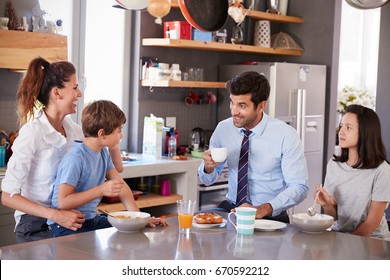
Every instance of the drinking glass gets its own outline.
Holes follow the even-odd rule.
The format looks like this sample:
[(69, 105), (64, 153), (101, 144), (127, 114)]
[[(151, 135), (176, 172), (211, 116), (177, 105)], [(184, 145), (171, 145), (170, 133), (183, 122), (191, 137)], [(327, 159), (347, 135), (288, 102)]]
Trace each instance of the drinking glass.
[(193, 218), (196, 202), (197, 201), (191, 200), (181, 200), (177, 201), (178, 218), (179, 224), (179, 232), (182, 233), (189, 234), (192, 226)]

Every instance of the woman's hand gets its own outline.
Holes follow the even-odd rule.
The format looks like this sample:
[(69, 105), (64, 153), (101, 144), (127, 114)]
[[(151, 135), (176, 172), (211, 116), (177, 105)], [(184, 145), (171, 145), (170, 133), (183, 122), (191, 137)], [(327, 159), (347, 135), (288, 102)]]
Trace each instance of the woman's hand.
[(77, 210), (58, 210), (52, 209), (54, 210), (54, 214), (53, 215), (50, 219), (54, 221), (61, 226), (69, 229), (75, 231), (77, 231), (77, 229), (81, 228), (83, 223), (85, 222), (85, 214), (84, 214)]

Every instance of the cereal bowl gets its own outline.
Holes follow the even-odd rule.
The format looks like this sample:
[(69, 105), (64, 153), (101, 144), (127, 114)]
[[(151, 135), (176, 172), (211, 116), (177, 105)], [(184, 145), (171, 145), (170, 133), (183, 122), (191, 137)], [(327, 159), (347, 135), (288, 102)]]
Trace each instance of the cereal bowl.
[(119, 232), (130, 233), (139, 231), (147, 225), (151, 217), (149, 213), (142, 212), (124, 211), (120, 211), (116, 212), (110, 212), (108, 216), (108, 220), (112, 226), (116, 228)]
[(333, 223), (335, 219), (331, 216), (324, 214), (315, 214), (314, 216), (310, 216), (306, 213), (299, 213), (297, 214), (293, 214), (292, 217), (292, 224), (293, 224), (300, 228), (303, 232), (312, 233), (320, 233), (324, 231), (330, 227)]

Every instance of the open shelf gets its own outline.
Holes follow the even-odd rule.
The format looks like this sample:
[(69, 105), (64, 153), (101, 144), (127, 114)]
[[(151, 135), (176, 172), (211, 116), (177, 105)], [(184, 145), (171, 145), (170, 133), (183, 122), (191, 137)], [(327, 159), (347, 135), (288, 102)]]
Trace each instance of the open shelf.
[[(304, 19), (299, 17), (291, 16), (286, 16), (259, 11), (256, 11), (252, 10), (248, 12), (247, 17), (249, 17), (255, 20), (268, 20), (273, 22), (288, 23), (303, 23)], [(179, 8), (178, 0), (171, 0), (171, 7), (174, 8)]]
[(35, 57), (40, 56), (51, 62), (61, 60), (67, 60), (67, 36), (48, 33), (29, 32), (9, 30), (0, 30), (0, 68), (4, 68), (20, 70), (25, 70), (32, 59), (37, 58)]
[[(168, 196), (162, 196), (154, 193), (150, 193), (145, 195), (141, 195), (135, 202), (139, 208), (144, 208), (164, 205), (176, 203), (177, 199), (178, 200), (184, 199), (182, 195), (172, 194)], [(116, 203), (105, 203), (101, 202), (98, 206), (99, 209), (102, 209), (107, 211), (108, 212), (112, 212), (125, 210), (125, 209), (124, 205), (120, 202)]]
[(142, 40), (142, 46), (153, 46), (162, 47), (181, 48), (192, 49), (210, 51), (233, 52), (252, 53), (272, 55), (277, 55), (298, 56), (302, 55), (303, 51), (301, 50), (279, 49), (273, 48), (264, 48), (256, 46), (248, 45), (238, 45), (234, 44), (213, 42), (209, 42), (190, 40), (175, 39), (163, 38), (146, 38)]
[(206, 89), (215, 88), (225, 88), (225, 82), (221, 82), (201, 81), (180, 81), (164, 80), (160, 81), (148, 80), (142, 80), (141, 84), (142, 86), (157, 87), (168, 87), (195, 88), (208, 88)]

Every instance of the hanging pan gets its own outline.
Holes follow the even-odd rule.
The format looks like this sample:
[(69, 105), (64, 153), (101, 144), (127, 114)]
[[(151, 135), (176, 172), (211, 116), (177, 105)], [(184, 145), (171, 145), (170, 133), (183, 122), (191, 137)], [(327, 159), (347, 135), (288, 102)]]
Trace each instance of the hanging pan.
[(347, 3), (353, 7), (360, 9), (373, 9), (378, 8), (384, 5), (390, 1), (390, 0), (346, 0)]
[(186, 20), (195, 28), (199, 30), (208, 32), (220, 30), (225, 24), (228, 18), (228, 7), (229, 5), (228, 0), (179, 0), (178, 2), (181, 11)]

